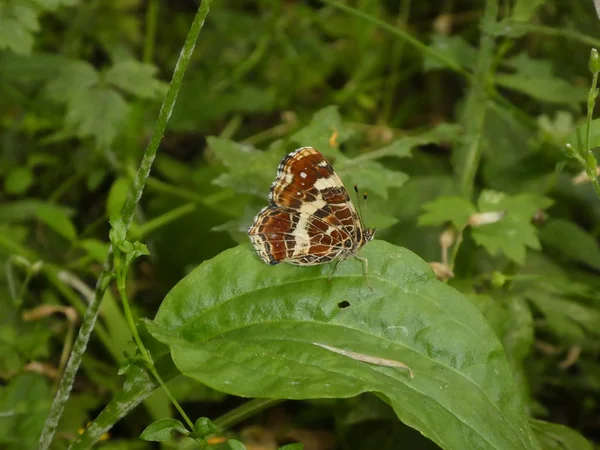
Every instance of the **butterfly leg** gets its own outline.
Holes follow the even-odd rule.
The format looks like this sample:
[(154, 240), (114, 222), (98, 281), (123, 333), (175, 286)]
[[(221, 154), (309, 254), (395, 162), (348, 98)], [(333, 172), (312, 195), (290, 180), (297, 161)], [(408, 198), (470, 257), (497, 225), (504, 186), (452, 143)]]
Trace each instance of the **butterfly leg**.
[(340, 258), (336, 263), (332, 272), (328, 278), (328, 281), (331, 282), (331, 280), (341, 262), (343, 262), (345, 258)]
[(355, 258), (361, 262), (363, 266), (363, 270), (365, 278), (368, 288), (372, 291), (374, 290), (373, 289), (370, 284), (368, 276), (368, 260), (367, 258), (356, 255), (355, 254)]

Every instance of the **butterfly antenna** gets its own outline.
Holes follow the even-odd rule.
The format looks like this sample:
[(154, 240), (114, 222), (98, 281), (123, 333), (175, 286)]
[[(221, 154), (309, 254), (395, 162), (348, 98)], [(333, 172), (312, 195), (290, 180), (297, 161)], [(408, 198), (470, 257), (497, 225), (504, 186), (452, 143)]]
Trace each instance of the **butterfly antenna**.
[[(357, 185), (354, 185), (354, 190), (356, 194), (357, 198), (357, 202), (359, 217), (360, 222), (363, 229), (365, 228), (364, 217), (362, 212), (361, 203), (359, 192)], [(366, 204), (367, 194), (367, 193), (364, 193), (363, 202), (364, 200)]]

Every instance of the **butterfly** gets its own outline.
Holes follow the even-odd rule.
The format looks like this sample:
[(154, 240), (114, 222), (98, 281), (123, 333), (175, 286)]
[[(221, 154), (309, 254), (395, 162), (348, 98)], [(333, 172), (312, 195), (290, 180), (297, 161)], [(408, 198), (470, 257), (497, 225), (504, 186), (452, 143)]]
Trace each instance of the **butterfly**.
[(271, 186), (269, 196), (270, 204), (259, 212), (248, 232), (250, 238), (260, 258), (267, 263), (273, 265), (283, 262), (303, 266), (323, 264), (338, 259), (329, 279), (333, 276), (339, 264), (351, 256), (361, 260), (366, 277), (368, 270), (368, 260), (357, 255), (358, 251), (374, 238), (376, 229), (365, 227), (342, 182), (331, 165), (320, 152), (311, 147), (302, 147), (286, 155), (279, 165), (276, 178)]

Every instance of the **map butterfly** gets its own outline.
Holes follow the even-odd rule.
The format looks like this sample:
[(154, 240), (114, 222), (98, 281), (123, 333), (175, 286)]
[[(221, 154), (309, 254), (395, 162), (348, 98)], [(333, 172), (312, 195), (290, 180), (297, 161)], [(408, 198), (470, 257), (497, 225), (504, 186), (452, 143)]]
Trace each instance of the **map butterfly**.
[(358, 251), (374, 238), (375, 228), (365, 228), (342, 182), (331, 165), (320, 152), (311, 147), (302, 147), (285, 156), (279, 165), (276, 178), (271, 187), (269, 196), (270, 204), (259, 212), (248, 232), (250, 238), (260, 258), (267, 263), (273, 265), (284, 262), (296, 265), (316, 265), (338, 260), (330, 277), (334, 274), (339, 264), (350, 256), (354, 256), (363, 262), (364, 271), (366, 277), (368, 268), (366, 259), (357, 255)]

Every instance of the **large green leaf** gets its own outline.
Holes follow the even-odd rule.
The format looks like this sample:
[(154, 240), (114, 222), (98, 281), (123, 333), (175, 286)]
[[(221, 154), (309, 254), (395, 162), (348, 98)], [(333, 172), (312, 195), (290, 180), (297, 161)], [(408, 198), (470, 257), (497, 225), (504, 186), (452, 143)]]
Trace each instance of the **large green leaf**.
[[(369, 290), (357, 260), (342, 263), (331, 283), (327, 281), (332, 266), (296, 267), (284, 264), (272, 267), (261, 262), (250, 246), (240, 246), (226, 251), (196, 268), (167, 295), (154, 321), (146, 323), (152, 335), (170, 347), (174, 362), (181, 372), (216, 389), (241, 396), (296, 399), (350, 397), (366, 391), (380, 392), (389, 401), (399, 418), (444, 448), (513, 449), (534, 449), (538, 447), (529, 428), (502, 345), (478, 310), (457, 291), (437, 280), (428, 264), (409, 251), (382, 241), (374, 241), (360, 253), (370, 261), (369, 277), (373, 290)], [(414, 375), (412, 379), (402, 365), (409, 366)]]

